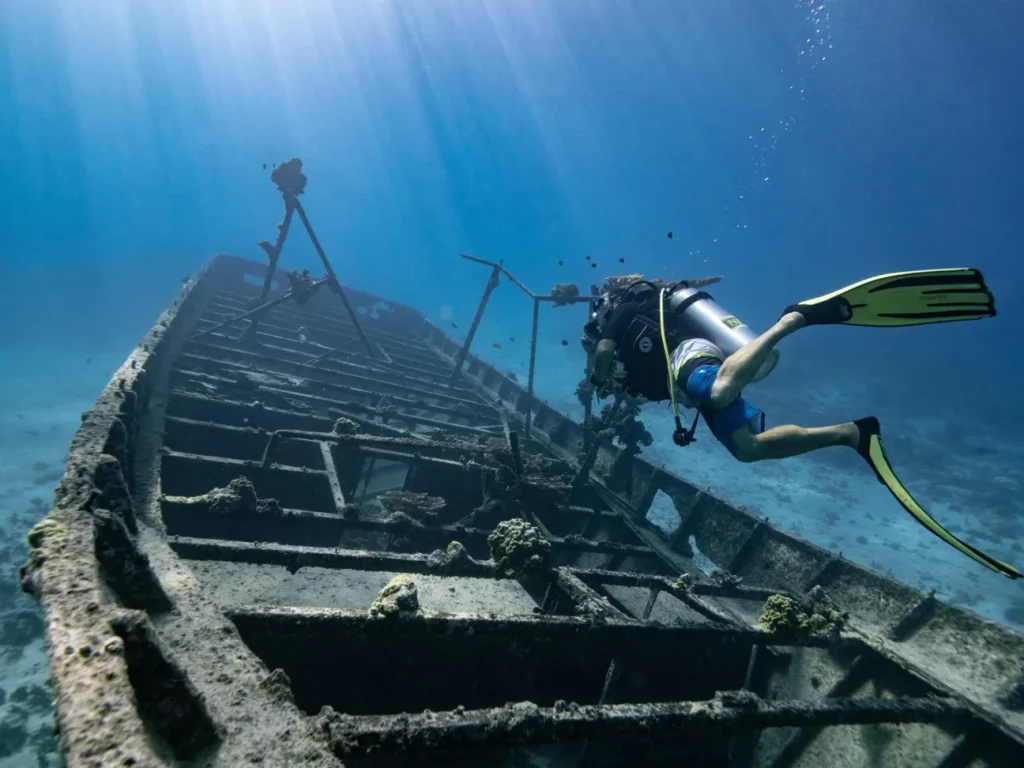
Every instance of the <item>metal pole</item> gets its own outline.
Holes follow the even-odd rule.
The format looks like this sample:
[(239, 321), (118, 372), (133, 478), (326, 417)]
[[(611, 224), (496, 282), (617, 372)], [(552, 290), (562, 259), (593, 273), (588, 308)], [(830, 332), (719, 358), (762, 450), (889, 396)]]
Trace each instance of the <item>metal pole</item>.
[[(200, 331), (191, 336), (189, 340), (193, 341), (223, 328), (237, 323), (258, 314), (262, 313), (291, 299), (293, 291), (289, 291), (276, 299), (265, 303), (247, 312), (219, 323), (210, 328)], [(311, 283), (310, 290), (311, 296), (328, 278), (322, 278)]]
[(533, 303), (532, 330), (531, 339), (529, 367), (526, 412), (524, 430), (525, 437), (529, 438), (531, 431), (532, 410), (534, 391), (534, 386), (537, 340), (538, 334), (540, 299), (534, 296)]
[(329, 279), (333, 285), (337, 287), (338, 294), (344, 305), (359, 337), (365, 346), (370, 359), (377, 359), (372, 347), (359, 322), (357, 316), (344, 293), (341, 286), (311, 225), (301, 204), (297, 198), (286, 196), (286, 200), (290, 199), (291, 203), (299, 215), (315, 249), (324, 266)]
[(489, 279), (463, 346), (458, 353), (453, 373), (449, 382), (450, 387), (454, 386), (457, 380), (468, 353), (471, 344), (482, 318), (486, 304), (492, 292), (498, 284), (501, 267), (495, 264)]
[(285, 196), (286, 213), (284, 218), (278, 227), (278, 235), (273, 245), (266, 241), (262, 241), (259, 245), (265, 250), (269, 259), (269, 265), (260, 296), (261, 303), (266, 301), (277, 266), (283, 245), (289, 230), (294, 211), (293, 198)]

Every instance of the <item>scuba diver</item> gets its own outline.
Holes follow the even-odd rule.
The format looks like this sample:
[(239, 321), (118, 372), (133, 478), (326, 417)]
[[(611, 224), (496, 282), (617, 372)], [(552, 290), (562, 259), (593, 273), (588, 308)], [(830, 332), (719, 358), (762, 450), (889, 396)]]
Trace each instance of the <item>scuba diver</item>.
[[(742, 463), (797, 456), (831, 446), (855, 448), (898, 501), (920, 523), (951, 546), (996, 572), (1017, 580), (1023, 573), (960, 540), (935, 521), (910, 495), (892, 470), (883, 448), (879, 420), (873, 416), (826, 427), (806, 427), (789, 424), (765, 429), (765, 414), (741, 396), (745, 387), (768, 376), (780, 360), (776, 344), (805, 326), (842, 324), (878, 327), (895, 327), (995, 317), (994, 299), (979, 270), (958, 268), (895, 273), (867, 279), (826, 295), (788, 306), (772, 328), (758, 336), (716, 303), (708, 293), (683, 281), (664, 288), (643, 280), (592, 298), (582, 340), (598, 397), (625, 394), (653, 401), (671, 400), (675, 419), (674, 443), (683, 447), (693, 441), (699, 417), (703, 417), (713, 435)], [(684, 429), (677, 410), (679, 403), (698, 412), (689, 429)]]

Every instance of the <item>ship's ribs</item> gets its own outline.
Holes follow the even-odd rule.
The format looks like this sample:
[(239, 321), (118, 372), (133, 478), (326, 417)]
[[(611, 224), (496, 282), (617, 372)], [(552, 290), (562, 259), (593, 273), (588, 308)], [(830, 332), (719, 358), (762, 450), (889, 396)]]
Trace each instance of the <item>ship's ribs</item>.
[[(1023, 638), (777, 530), (774, 526), (594, 437), (460, 346), (411, 309), (345, 288), (353, 313), (319, 293), (303, 306), (283, 300), (246, 325), (265, 270), (255, 263), (220, 255), (182, 293), (117, 374), (82, 424), (53, 513), (35, 532), (24, 584), (44, 601), (63, 745), (70, 765), (336, 765), (805, 766), (1007, 766), (1024, 764)], [(841, 635), (770, 634), (757, 624), (763, 602), (774, 593), (802, 599), (819, 584), (851, 618)], [(549, 563), (535, 569), (508, 568), (493, 561), (489, 538), (499, 521), (521, 517), (549, 542)], [(391, 616), (369, 608), (383, 588), (400, 575), (413, 582), (418, 603)], [(678, 514), (678, 526), (667, 534), (646, 517), (665, 498)], [(710, 559), (726, 576), (712, 578), (697, 565)]]

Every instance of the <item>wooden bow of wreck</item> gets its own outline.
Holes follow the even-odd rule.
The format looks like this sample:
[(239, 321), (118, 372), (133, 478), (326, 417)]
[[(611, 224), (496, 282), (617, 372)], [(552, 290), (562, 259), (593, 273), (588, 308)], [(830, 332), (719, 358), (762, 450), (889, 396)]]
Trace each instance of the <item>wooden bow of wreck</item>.
[[(52, 512), (34, 528), (22, 585), (42, 601), (62, 748), (70, 766), (528, 765), (819, 766), (1007, 766), (1024, 764), (1024, 637), (800, 540), (604, 440), (584, 442), (584, 429), (460, 346), (415, 310), (392, 303), (361, 323), (349, 307), (382, 307), (380, 298), (345, 288), (346, 304), (291, 279), (305, 303), (278, 300), (251, 323), (241, 315), (285, 296), (285, 279), (262, 265), (222, 254), (187, 284), (82, 418)], [(667, 537), (646, 518), (660, 491), (674, 501), (679, 527)], [(821, 623), (758, 625), (767, 599)], [(694, 546), (722, 570), (711, 579), (694, 564)]]

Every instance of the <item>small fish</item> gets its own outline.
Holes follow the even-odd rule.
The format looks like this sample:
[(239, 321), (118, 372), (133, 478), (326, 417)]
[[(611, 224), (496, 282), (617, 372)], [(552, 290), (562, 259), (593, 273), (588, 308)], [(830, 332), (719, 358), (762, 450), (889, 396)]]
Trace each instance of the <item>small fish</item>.
[(563, 347), (568, 346), (569, 342), (567, 340), (563, 340), (562, 339), (561, 344)]
[(90, 365), (91, 364), (93, 359), (92, 357), (88, 357), (85, 362), (86, 362), (86, 365)]
[(620, 257), (618, 260), (619, 263), (625, 263), (625, 261), (624, 257)]
[(673, 239), (673, 232), (671, 231), (670, 230), (667, 234), (668, 239)]
[(589, 254), (587, 254), (585, 258), (587, 259), (585, 260), (591, 260), (591, 255)]
[(738, 200), (742, 201), (746, 198), (742, 195), (739, 195), (737, 198)]
[(515, 342), (515, 338), (510, 336), (509, 339), (510, 342)]
[(501, 344), (498, 342), (492, 342), (492, 347), (496, 348), (497, 349), (501, 349)]
[(181, 282), (183, 285), (188, 283), (191, 279), (189, 273), (185, 273), (181, 278)]
[(563, 266), (564, 264), (563, 260), (559, 260), (558, 263), (559, 266)]
[(266, 163), (263, 163), (262, 166), (263, 170), (265, 170), (267, 166)]
[(598, 265), (595, 263), (591, 263), (591, 267), (593, 268), (597, 268)]
[(452, 321), (451, 326), (454, 329), (458, 329), (458, 325)]
[(39, 432), (35, 430), (30, 429), (26, 429), (25, 431), (24, 429), (25, 434), (35, 437), (39, 437)]
[(20, 420), (24, 420), (24, 415), (19, 413), (20, 414), (16, 414), (15, 417), (16, 418)]

